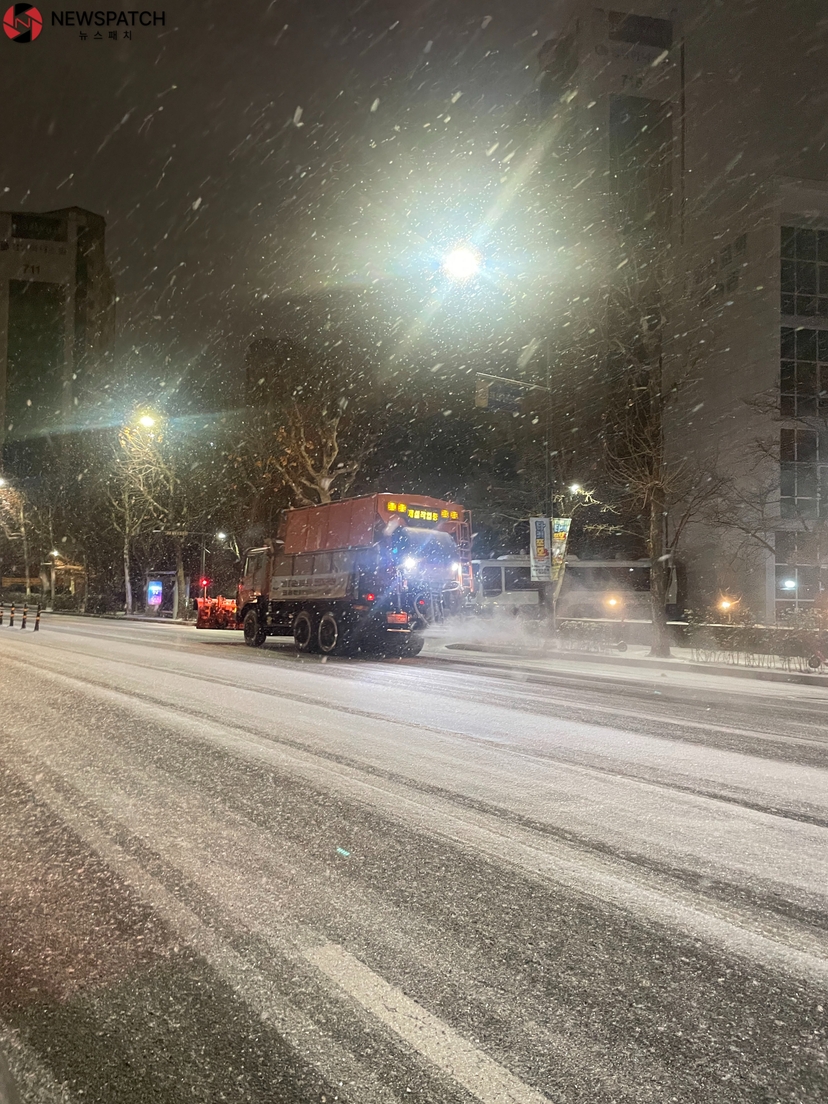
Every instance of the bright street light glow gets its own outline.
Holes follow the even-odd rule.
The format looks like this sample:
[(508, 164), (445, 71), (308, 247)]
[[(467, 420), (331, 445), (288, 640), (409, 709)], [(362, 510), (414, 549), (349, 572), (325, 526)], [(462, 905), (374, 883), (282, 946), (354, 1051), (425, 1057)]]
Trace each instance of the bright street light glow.
[(570, 485), (569, 489), (571, 493), (576, 494), (581, 493), (582, 488), (580, 484), (574, 483)]
[(142, 427), (149, 428), (153, 427), (155, 424), (155, 419), (149, 415), (144, 415), (139, 418), (139, 423)]
[(476, 274), (479, 269), (481, 261), (480, 254), (470, 246), (458, 246), (447, 254), (443, 261), (443, 271), (446, 276), (456, 281), (466, 281)]
[(720, 603), (720, 608), (725, 611), (730, 609), (733, 603), (728, 600), (722, 600)]
[(412, 557), (407, 557), (404, 561), (403, 565), (406, 570), (413, 570), (417, 565), (417, 560)]
[(782, 582), (782, 588), (786, 590), (796, 590), (796, 581), (792, 579), (787, 579)]
[(50, 553), (51, 556), (56, 557), (60, 555), (60, 554), (58, 550), (52, 550)]
[(218, 540), (224, 540), (227, 538), (227, 534), (223, 532), (218, 532), (216, 535)]
[(6, 485), (6, 481), (5, 479), (0, 477), (0, 487), (4, 486)]

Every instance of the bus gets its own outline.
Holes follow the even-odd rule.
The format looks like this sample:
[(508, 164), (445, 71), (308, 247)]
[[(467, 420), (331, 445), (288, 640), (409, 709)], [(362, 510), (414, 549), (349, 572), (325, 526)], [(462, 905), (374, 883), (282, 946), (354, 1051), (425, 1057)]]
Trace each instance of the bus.
[[(564, 576), (557, 604), (558, 618), (650, 620), (650, 564), (648, 559), (583, 560), (574, 555), (567, 555)], [(472, 606), (483, 615), (520, 617), (530, 619), (539, 617), (541, 584), (531, 580), (530, 557), (525, 555), (506, 555), (495, 559), (473, 560), (472, 565), (475, 586)]]

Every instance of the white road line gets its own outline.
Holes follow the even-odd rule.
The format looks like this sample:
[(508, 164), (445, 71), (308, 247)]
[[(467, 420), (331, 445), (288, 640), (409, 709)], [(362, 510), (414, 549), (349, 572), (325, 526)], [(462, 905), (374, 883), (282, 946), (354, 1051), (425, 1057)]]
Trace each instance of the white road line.
[[(18, 758), (13, 769), (34, 787), (38, 796), (149, 904), (176, 933), (195, 949), (242, 998), (264, 1018), (269, 1019), (295, 1050), (335, 1085), (347, 1070), (346, 1091), (364, 1104), (400, 1104), (399, 1099), (367, 1071), (357, 1066), (352, 1056), (328, 1039), (320, 1040), (318, 1026), (285, 1002), (274, 990), (268, 979), (228, 946), (190, 910), (144, 869), (142, 865), (85, 818), (71, 803), (30, 770)], [(549, 1098), (530, 1088), (507, 1070), (337, 944), (308, 945), (310, 932), (296, 932), (295, 944), (304, 958), (383, 1024), (485, 1104), (549, 1104)]]
[[(449, 799), (420, 793), (401, 782), (385, 780), (355, 767), (325, 762), (310, 748), (300, 750), (242, 728), (204, 719), (198, 728), (201, 739), (250, 758), (280, 767), (316, 786), (329, 784), (334, 792), (376, 809), (411, 828), (449, 841), (541, 879), (564, 884), (587, 900), (593, 899), (631, 913), (639, 920), (645, 917), (742, 958), (818, 985), (828, 985), (828, 965), (823, 934), (750, 905), (713, 900), (623, 859), (605, 858), (570, 844), (503, 821), (489, 814), (460, 808)], [(128, 696), (129, 711), (191, 736), (192, 715), (171, 713), (166, 706)], [(124, 693), (89, 683), (84, 690), (123, 708)], [(50, 672), (51, 679), (77, 687), (76, 680), (62, 673)], [(758, 817), (763, 815), (742, 809), (740, 815)]]
[(327, 943), (305, 952), (305, 957), (365, 1008), (430, 1061), (459, 1083), (484, 1104), (549, 1104), (549, 1098), (532, 1089), (453, 1030), (337, 944)]
[[(0, 1049), (12, 1075), (17, 1093), (13, 1098), (9, 1097), (9, 1104), (13, 1101), (36, 1101), (40, 1104), (74, 1104), (77, 1098), (71, 1094), (66, 1084), (58, 1082), (32, 1046), (27, 1043), (19, 1032), (3, 1020), (0, 1020)], [(7, 1098), (0, 1087), (0, 1099), (6, 1104)]]
[(228, 946), (185, 905), (147, 872), (142, 865), (90, 822), (66, 799), (37, 776), (37, 769), (26, 764), (23, 756), (15, 758), (14, 771), (30, 785), (41, 799), (143, 899), (179, 937), (201, 956), (246, 1004), (272, 1025), (302, 1059), (310, 1063), (333, 1087), (343, 1082), (343, 1090), (351, 1098), (363, 1104), (402, 1104), (401, 1100), (332, 1038), (321, 1031), (319, 1025), (292, 1006), (275, 989), (271, 981), (248, 961)]

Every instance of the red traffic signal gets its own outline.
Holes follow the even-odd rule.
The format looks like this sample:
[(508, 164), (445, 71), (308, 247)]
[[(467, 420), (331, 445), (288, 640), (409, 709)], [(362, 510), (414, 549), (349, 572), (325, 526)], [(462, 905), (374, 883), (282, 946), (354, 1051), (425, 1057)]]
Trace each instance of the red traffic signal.
[(199, 584), (201, 587), (206, 589), (210, 584), (210, 578), (202, 577), (199, 582)]

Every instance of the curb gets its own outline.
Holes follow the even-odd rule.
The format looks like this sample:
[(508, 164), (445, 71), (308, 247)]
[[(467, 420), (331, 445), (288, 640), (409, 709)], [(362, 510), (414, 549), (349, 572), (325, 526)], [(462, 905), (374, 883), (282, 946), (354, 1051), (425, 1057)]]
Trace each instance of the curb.
[(42, 611), (50, 617), (68, 617), (83, 618), (91, 620), (110, 620), (118, 622), (132, 621), (158, 624), (181, 625), (195, 624), (195, 619), (189, 620), (178, 618), (147, 616), (138, 614), (108, 613), (83, 613), (73, 610), (47, 610)]
[[(518, 658), (547, 661), (551, 658), (569, 658), (612, 666), (634, 667), (642, 669), (685, 671), (761, 681), (828, 687), (828, 676), (798, 672), (788, 672), (765, 669), (741, 668), (679, 660), (602, 655), (598, 653), (569, 651), (559, 653), (553, 657), (523, 650), (506, 650), (487, 645), (470, 645), (462, 644), (444, 644), (445, 650), (488, 654), (505, 658)], [(549, 669), (549, 674), (574, 674), (554, 667)], [(438, 653), (431, 653), (430, 658), (449, 660)], [(545, 673), (534, 668), (534, 673)]]

